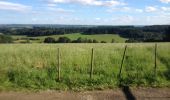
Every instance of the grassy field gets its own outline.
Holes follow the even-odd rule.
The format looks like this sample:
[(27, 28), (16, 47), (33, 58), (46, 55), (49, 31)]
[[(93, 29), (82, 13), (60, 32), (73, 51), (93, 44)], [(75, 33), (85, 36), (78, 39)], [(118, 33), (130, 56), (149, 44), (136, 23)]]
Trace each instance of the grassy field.
[[(127, 44), (128, 46), (122, 71), (121, 79), (118, 78), (119, 71), (124, 48), (126, 44), (116, 43), (114, 44), (8, 44), (1, 44), (0, 47), (0, 90), (19, 90), (23, 89), (40, 90), (45, 90), (49, 89), (56, 90), (82, 90), (103, 89), (114, 88), (119, 86), (119, 80), (121, 80), (121, 84), (125, 85), (134, 86), (146, 86), (144, 87), (152, 86), (165, 87), (170, 86), (170, 43), (158, 43), (157, 60), (157, 74), (155, 79), (154, 72), (154, 44), (150, 43), (142, 44)], [(57, 49), (60, 48), (61, 64), (61, 80), (60, 82), (56, 80), (57, 76), (57, 62), (58, 64), (57, 55), (58, 57)], [(91, 49), (94, 48), (94, 71), (92, 80), (89, 78), (91, 58)]]
[(45, 36), (33, 37), (21, 36), (23, 35), (19, 36), (15, 36), (17, 35), (11, 36), (15, 39), (19, 39), (20, 40), (16, 40), (15, 43), (19, 43), (28, 41), (25, 39), (21, 39), (24, 38), (35, 38), (40, 40), (34, 40), (30, 42), (35, 43), (39, 43), (43, 42), (46, 37), (52, 37), (56, 39), (60, 38), (58, 37), (62, 37), (64, 36), (70, 38), (71, 40), (75, 40), (80, 37), (90, 39), (95, 39), (99, 41), (105, 41), (109, 43), (111, 43), (112, 39), (116, 40), (114, 41), (120, 43), (124, 43), (126, 39), (119, 36), (120, 35), (112, 34), (108, 34), (94, 35), (83, 35), (78, 33), (74, 33), (74, 34), (57, 35)]

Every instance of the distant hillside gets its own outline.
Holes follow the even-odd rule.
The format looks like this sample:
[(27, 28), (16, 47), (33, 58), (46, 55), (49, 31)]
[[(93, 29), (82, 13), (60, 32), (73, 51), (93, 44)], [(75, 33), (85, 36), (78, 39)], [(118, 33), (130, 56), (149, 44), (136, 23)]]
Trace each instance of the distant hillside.
[(27, 42), (29, 39), (31, 43), (41, 43), (43, 42), (45, 38), (50, 37), (55, 38), (56, 40), (60, 37), (67, 37), (71, 39), (72, 40), (74, 40), (80, 37), (84, 39), (94, 39), (101, 42), (101, 41), (105, 41), (105, 42), (109, 43), (113, 42), (111, 41), (114, 40), (114, 42), (119, 43), (123, 43), (128, 39), (120, 37), (119, 35), (113, 34), (108, 34), (92, 35), (84, 35), (79, 33), (75, 33), (73, 34), (58, 35), (44, 36), (32, 37), (17, 35), (13, 35), (12, 37), (14, 38), (15, 42), (15, 43), (26, 42)]
[(85, 35), (95, 35), (110, 34), (114, 34), (118, 35), (123, 38), (128, 38), (129, 40), (129, 42), (165, 42), (170, 40), (167, 31), (168, 30), (170, 29), (170, 25), (162, 25), (144, 26), (97, 26), (79, 25), (0, 25), (0, 32), (5, 34), (14, 35), (25, 35), (31, 37), (45, 36), (58, 35), (63, 35), (68, 34), (79, 33)]

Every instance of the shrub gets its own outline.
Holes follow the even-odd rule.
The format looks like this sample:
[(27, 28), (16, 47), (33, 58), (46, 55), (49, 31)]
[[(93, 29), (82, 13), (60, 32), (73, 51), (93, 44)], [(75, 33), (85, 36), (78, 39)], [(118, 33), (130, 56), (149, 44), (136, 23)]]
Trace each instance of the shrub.
[(54, 38), (50, 37), (46, 37), (48, 38), (45, 38), (44, 43), (55, 43), (56, 42)]
[(13, 41), (12, 37), (7, 35), (0, 34), (0, 43), (12, 43)]
[(116, 40), (112, 39), (111, 43), (115, 43), (115, 41)]
[(71, 43), (71, 39), (70, 39), (67, 37), (60, 37), (57, 41), (57, 43)]
[(93, 39), (93, 43), (99, 43), (97, 40)]
[(101, 41), (101, 43), (108, 43), (105, 41)]

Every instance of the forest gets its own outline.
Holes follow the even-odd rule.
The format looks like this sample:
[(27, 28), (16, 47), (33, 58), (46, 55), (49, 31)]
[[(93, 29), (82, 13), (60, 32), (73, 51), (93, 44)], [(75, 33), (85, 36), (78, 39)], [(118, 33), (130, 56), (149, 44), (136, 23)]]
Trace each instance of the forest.
[[(29, 37), (45, 36), (58, 35), (71, 34), (76, 33), (80, 33), (84, 35), (88, 35), (109, 34), (117, 34), (122, 37), (124, 38), (128, 38), (129, 39), (125, 42), (169, 42), (170, 40), (170, 25), (162, 25), (144, 26), (94, 26), (72, 25), (49, 25), (0, 25), (0, 33), (1, 33), (3, 33), (3, 35), (8, 35), (9, 36), (3, 36), (1, 35), (1, 37), (8, 37), (11, 35), (25, 35)], [(2, 39), (4, 38), (0, 38), (0, 42), (5, 40)], [(64, 37), (64, 39), (70, 41), (69, 39)], [(72, 40), (71, 42), (78, 42), (73, 40)], [(90, 42), (94, 40), (86, 40)], [(64, 42), (59, 42), (62, 43), (66, 43)], [(49, 38), (45, 39), (48, 40)], [(7, 42), (9, 42), (8, 40)]]

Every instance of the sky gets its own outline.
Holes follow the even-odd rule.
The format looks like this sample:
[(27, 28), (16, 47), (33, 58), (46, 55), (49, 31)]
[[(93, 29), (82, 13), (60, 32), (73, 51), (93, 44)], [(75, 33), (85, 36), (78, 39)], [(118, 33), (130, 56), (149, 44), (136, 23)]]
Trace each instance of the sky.
[(170, 0), (0, 0), (0, 24), (56, 24), (87, 25), (157, 25), (170, 24)]

